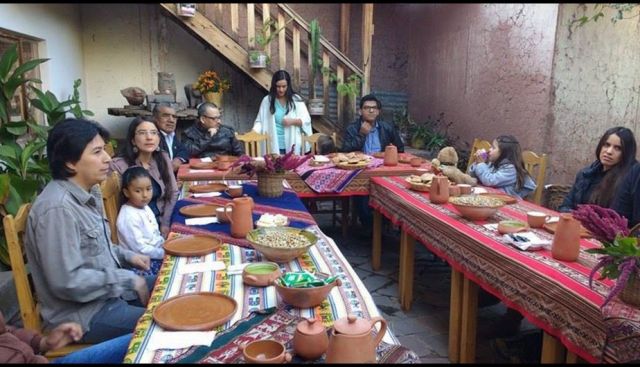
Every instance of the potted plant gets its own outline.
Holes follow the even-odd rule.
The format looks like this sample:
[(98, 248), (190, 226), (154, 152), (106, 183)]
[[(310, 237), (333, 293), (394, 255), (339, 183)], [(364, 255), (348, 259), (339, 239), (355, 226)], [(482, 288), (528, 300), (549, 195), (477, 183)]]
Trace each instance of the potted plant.
[(232, 166), (231, 168), (240, 167), (240, 174), (247, 174), (250, 178), (257, 173), (258, 189), (259, 196), (270, 197), (278, 197), (282, 195), (283, 191), (283, 181), (285, 173), (296, 168), (312, 157), (311, 153), (300, 157), (294, 154), (295, 143), (289, 152), (283, 155), (277, 154), (264, 154), (263, 160), (256, 160), (247, 155), (242, 155)]
[(640, 248), (638, 244), (638, 237), (630, 235), (631, 231), (627, 227), (629, 221), (613, 210), (590, 204), (583, 204), (572, 212), (573, 217), (579, 221), (603, 246), (599, 248), (587, 249), (586, 252), (603, 255), (591, 271), (589, 278), (589, 284), (591, 288), (593, 278), (598, 270), (602, 269), (600, 279), (608, 278), (616, 281), (615, 285), (610, 291), (603, 303), (603, 307), (619, 294), (622, 301), (635, 306), (640, 306), (640, 281), (639, 277), (640, 257)]
[(309, 23), (309, 41), (310, 55), (308, 55), (311, 61), (311, 65), (309, 79), (309, 98), (308, 109), (310, 115), (319, 116), (323, 116), (325, 107), (323, 98), (317, 98), (315, 88), (316, 76), (320, 75), (322, 70), (322, 60), (320, 55), (321, 45), (320, 47), (321, 30), (316, 18)]
[(341, 97), (347, 97), (346, 109), (344, 109), (345, 117), (344, 119), (349, 122), (353, 120), (355, 112), (355, 104), (357, 96), (360, 94), (360, 89), (362, 78), (356, 74), (352, 74), (344, 81), (338, 80), (337, 74), (333, 72), (330, 68), (324, 67), (322, 70), (323, 74), (329, 76), (329, 83), (336, 83), (336, 88), (337, 94)]
[(203, 97), (205, 101), (215, 103), (218, 107), (222, 107), (222, 94), (230, 89), (230, 80), (227, 78), (220, 77), (217, 72), (210, 70), (204, 72), (198, 77), (197, 81), (193, 86), (194, 89), (199, 91)]
[(254, 39), (256, 45), (249, 50), (249, 64), (251, 68), (266, 68), (270, 61), (270, 59), (266, 51), (267, 47), (286, 26), (291, 20), (287, 21), (282, 27), (278, 28), (275, 20), (270, 18), (265, 22)]
[[(51, 178), (47, 159), (45, 155), (46, 144), (49, 128), (65, 118), (67, 113), (71, 113), (78, 118), (94, 113), (81, 109), (78, 88), (81, 83), (80, 79), (74, 81), (74, 94), (61, 102), (50, 91), (44, 92), (28, 83), (41, 83), (41, 80), (25, 78), (23, 75), (49, 59), (30, 60), (18, 65), (17, 45), (13, 45), (0, 57), (0, 90), (0, 162), (0, 217), (9, 214), (15, 215), (22, 204), (33, 201), (39, 191)], [(37, 96), (29, 100), (32, 106), (42, 111), (46, 117), (46, 125), (39, 125), (31, 115), (24, 121), (11, 121), (9, 115), (11, 100), (18, 89), (25, 85)], [(9, 265), (9, 260), (2, 223), (0, 220), (0, 261)]]

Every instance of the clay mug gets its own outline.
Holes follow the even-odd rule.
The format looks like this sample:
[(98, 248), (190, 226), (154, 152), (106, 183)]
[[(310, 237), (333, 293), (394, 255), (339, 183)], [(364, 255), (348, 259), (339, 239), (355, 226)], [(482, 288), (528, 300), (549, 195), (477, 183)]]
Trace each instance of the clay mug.
[(290, 362), (292, 358), (291, 354), (286, 352), (285, 346), (281, 343), (277, 341), (269, 339), (270, 340), (255, 340), (247, 344), (242, 344), (238, 347), (242, 352), (246, 362), (251, 363), (265, 364), (266, 363), (286, 363)]
[(309, 318), (299, 322), (297, 325), (293, 338), (293, 348), (297, 356), (299, 356), (304, 359), (313, 360), (320, 358), (327, 350), (329, 342), (329, 338), (326, 329), (322, 323), (316, 319)]
[(453, 185), (449, 186), (449, 196), (452, 197), (460, 196), (461, 192), (460, 188), (456, 185)]
[(252, 211), (254, 206), (254, 202), (252, 198), (247, 196), (232, 199), (232, 202), (225, 205), (225, 209), (231, 207), (232, 209), (231, 215), (227, 215), (231, 224), (231, 235), (236, 238), (245, 238), (250, 231), (254, 229)]
[(447, 177), (442, 175), (438, 175), (433, 177), (430, 189), (430, 193), (429, 195), (431, 203), (438, 204), (443, 204), (448, 202), (449, 196), (449, 181)]
[(389, 144), (389, 145), (385, 147), (384, 158), (384, 165), (387, 166), (396, 166), (398, 163), (398, 153), (397, 148), (394, 144)]
[(229, 185), (227, 188), (226, 193), (233, 198), (242, 196), (243, 192), (243, 186), (241, 185)]
[(580, 234), (581, 226), (580, 222), (574, 219), (572, 215), (564, 213), (560, 215), (559, 219), (553, 239), (551, 251), (552, 253), (552, 257), (559, 260), (572, 262), (578, 259), (580, 248)]
[(216, 209), (216, 214), (219, 223), (225, 223), (229, 222), (228, 216), (229, 217), (230, 216), (232, 212), (232, 208), (219, 207), (217, 208)]
[(217, 161), (217, 169), (220, 170), (227, 170), (231, 167), (233, 163), (231, 161), (227, 160), (223, 161)]
[(410, 165), (413, 167), (419, 167), (422, 165), (423, 159), (419, 157), (414, 157), (410, 159)]
[(471, 194), (472, 192), (472, 186), (468, 184), (458, 184), (457, 186), (460, 190), (460, 194), (463, 195)]
[[(326, 363), (376, 363), (376, 349), (383, 337), (387, 329), (387, 323), (382, 317), (375, 317), (370, 320), (360, 318), (350, 313), (348, 316), (335, 321), (331, 334), (325, 360)], [(381, 324), (380, 331), (374, 336), (371, 332), (376, 322)]]
[(528, 213), (527, 211), (527, 221), (530, 227), (535, 228), (541, 228), (546, 222), (550, 216), (542, 212), (533, 211), (529, 211)]

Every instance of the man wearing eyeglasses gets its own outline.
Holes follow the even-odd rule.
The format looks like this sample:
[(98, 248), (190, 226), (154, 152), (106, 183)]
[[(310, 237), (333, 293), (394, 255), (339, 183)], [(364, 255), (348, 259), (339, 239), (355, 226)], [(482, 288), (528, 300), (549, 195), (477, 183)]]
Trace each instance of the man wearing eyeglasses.
[(183, 143), (189, 153), (193, 157), (211, 157), (215, 155), (231, 155), (238, 156), (244, 154), (244, 145), (236, 138), (234, 129), (229, 126), (222, 124), (222, 115), (220, 110), (214, 103), (204, 102), (198, 108), (198, 121), (192, 126), (186, 129), (183, 134)]
[(177, 119), (175, 110), (168, 103), (160, 103), (155, 106), (153, 110), (153, 117), (161, 133), (162, 137), (160, 140), (160, 148), (168, 153), (172, 161), (173, 171), (176, 173), (181, 164), (189, 162), (189, 153), (182, 143), (179, 141), (175, 132)]
[(381, 103), (374, 95), (370, 94), (363, 97), (360, 102), (360, 117), (356, 120), (347, 126), (346, 132), (342, 146), (342, 151), (346, 152), (361, 151), (368, 154), (384, 151), (385, 147), (391, 143), (397, 146), (398, 152), (404, 152), (404, 145), (394, 125), (377, 118), (382, 110)]

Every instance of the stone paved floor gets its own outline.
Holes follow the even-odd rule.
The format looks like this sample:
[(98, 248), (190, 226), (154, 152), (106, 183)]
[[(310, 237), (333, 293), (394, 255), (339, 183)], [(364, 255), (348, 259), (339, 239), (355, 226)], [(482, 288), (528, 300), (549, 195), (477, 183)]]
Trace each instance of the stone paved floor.
[[(390, 328), (402, 344), (416, 352), (423, 363), (448, 363), (448, 332), (449, 316), (450, 266), (429, 252), (424, 246), (417, 242), (415, 248), (416, 255), (413, 303), (411, 309), (406, 312), (400, 308), (398, 296), (399, 231), (390, 227), (383, 232), (383, 257), (382, 266), (379, 271), (373, 271), (370, 262), (371, 240), (359, 225), (350, 229), (347, 237), (343, 239), (339, 225), (332, 229), (330, 214), (315, 215), (321, 229), (334, 240), (370, 292), (383, 317), (387, 320)], [(498, 355), (490, 346), (492, 327), (499, 325), (497, 317), (505, 312), (504, 304), (499, 303), (493, 306), (478, 309), (476, 363), (509, 363), (506, 357)], [(521, 326), (521, 332), (535, 328), (524, 319)]]

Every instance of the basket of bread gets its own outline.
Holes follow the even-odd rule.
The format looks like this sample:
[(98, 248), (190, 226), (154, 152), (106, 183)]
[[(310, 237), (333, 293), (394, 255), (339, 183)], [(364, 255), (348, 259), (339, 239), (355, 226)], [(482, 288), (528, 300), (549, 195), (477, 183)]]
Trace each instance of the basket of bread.
[(408, 176), (405, 180), (409, 184), (409, 188), (413, 190), (418, 191), (428, 192), (430, 189), (432, 180), (435, 175), (434, 173), (429, 172), (421, 175), (412, 175)]
[(332, 157), (332, 161), (338, 168), (347, 169), (361, 169), (366, 167), (372, 159), (372, 157), (363, 153), (359, 152), (353, 152), (349, 153), (339, 153)]

